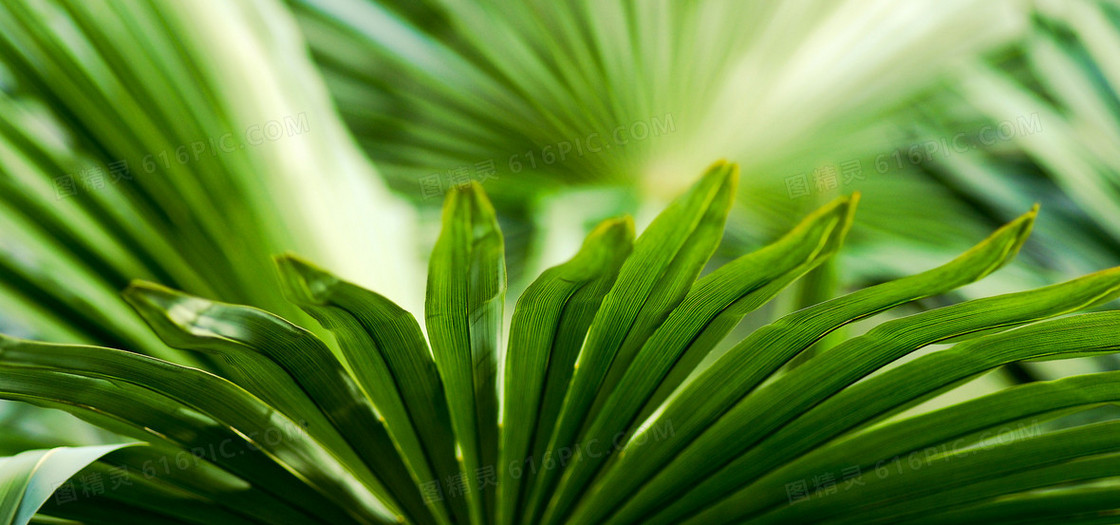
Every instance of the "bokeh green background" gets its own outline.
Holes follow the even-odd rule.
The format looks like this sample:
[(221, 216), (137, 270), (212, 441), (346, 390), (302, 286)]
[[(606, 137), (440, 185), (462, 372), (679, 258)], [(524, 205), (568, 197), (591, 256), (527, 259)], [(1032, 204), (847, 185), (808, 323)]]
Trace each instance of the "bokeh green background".
[[(726, 260), (774, 240), (804, 214), (839, 194), (862, 193), (852, 237), (837, 259), (745, 324), (744, 331), (773, 315), (852, 288), (929, 268), (951, 258), (1006, 221), (1041, 203), (1036, 231), (1016, 263), (976, 285), (917, 307), (1032, 287), (1116, 265), (1120, 257), (1120, 10), (1110, 1), (792, 1), (788, 2), (558, 1), (195, 0), (190, 2), (19, 0), (0, 4), (0, 331), (27, 338), (114, 346), (186, 363), (197, 361), (157, 340), (117, 294), (131, 279), (146, 279), (215, 299), (268, 308), (301, 323), (309, 320), (280, 298), (270, 256), (291, 250), (420, 312), (426, 259), (438, 229), (438, 210), (444, 190), (474, 180), (481, 182), (499, 209), (509, 253), (511, 297), (542, 269), (567, 257), (597, 220), (625, 213), (635, 214), (639, 227), (718, 158), (734, 161), (743, 168), (739, 195), (719, 256)], [(9, 403), (0, 406), (0, 452), (108, 439), (104, 434), (63, 415)], [(1100, 358), (1004, 371), (968, 387), (984, 391), (1009, 383), (1113, 367), (1115, 361)]]

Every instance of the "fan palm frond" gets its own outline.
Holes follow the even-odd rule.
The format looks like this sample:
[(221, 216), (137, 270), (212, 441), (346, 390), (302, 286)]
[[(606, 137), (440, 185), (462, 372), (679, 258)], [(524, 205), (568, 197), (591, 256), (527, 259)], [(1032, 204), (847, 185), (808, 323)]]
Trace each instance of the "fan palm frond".
[[(64, 410), (146, 444), (68, 462), (70, 470), (108, 474), (136, 484), (69, 502), (55, 500), (40, 508), (42, 515), (103, 524), (128, 516), (199, 523), (275, 521), (290, 523), (731, 523), (952, 521), (964, 513), (1010, 517), (1005, 501), (1047, 507), (1051, 520), (1083, 519), (1115, 507), (1115, 485), (1096, 483), (1114, 475), (1120, 433), (1112, 416), (1092, 409), (1116, 401), (1115, 373), (1100, 373), (1020, 386), (912, 416), (903, 412), (1007, 363), (1074, 358), (1116, 352), (1117, 312), (1075, 313), (1120, 297), (1120, 268), (1041, 288), (968, 301), (885, 321), (865, 333), (821, 349), (795, 367), (783, 366), (830, 333), (861, 319), (977, 281), (1007, 264), (1023, 245), (1038, 213), (1032, 209), (943, 266), (820, 302), (760, 327), (701, 372), (694, 368), (740, 320), (836, 253), (852, 225), (858, 195), (837, 199), (811, 214), (778, 241), (700, 276), (720, 241), (736, 190), (738, 168), (721, 162), (661, 213), (635, 240), (630, 219), (611, 219), (594, 230), (574, 258), (543, 273), (517, 300), (505, 353), (500, 352), (506, 272), (496, 213), (478, 184), (455, 190), (445, 200), (443, 229), (430, 263), (424, 335), (416, 318), (387, 299), (289, 254), (277, 258), (287, 296), (338, 338), (340, 358), (314, 333), (261, 309), (217, 302), (147, 282), (134, 282), (123, 295), (168, 346), (218, 357), (228, 366), (228, 378), (128, 351), (0, 338), (0, 396)], [(906, 357), (937, 343), (951, 343), (913, 360)], [(4, 494), (19, 501), (22, 483)]]

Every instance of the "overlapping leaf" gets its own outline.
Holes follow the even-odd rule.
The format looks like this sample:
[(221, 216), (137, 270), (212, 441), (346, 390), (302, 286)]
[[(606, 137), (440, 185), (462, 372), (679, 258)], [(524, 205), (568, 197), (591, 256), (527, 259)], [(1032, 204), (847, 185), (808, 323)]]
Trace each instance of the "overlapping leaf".
[(123, 445), (76, 448), (59, 448), (48, 450), (28, 451), (12, 457), (0, 458), (0, 523), (7, 525), (27, 525), (40, 507), (49, 500), (54, 491), (70, 477), (105, 454), (120, 449)]
[[(151, 283), (135, 282), (124, 297), (168, 346), (198, 352), (221, 364), (227, 378), (137, 354), (93, 346), (52, 345), (5, 338), (0, 349), (0, 396), (63, 409), (106, 428), (153, 444), (120, 451), (87, 468), (95, 473), (129, 466), (137, 487), (74, 506), (46, 505), (44, 515), (105, 524), (114, 513), (133, 512), (131, 520), (315, 522), (552, 523), (894, 522), (901, 519), (952, 520), (970, 511), (993, 516), (1017, 516), (1003, 501), (1054, 506), (1047, 518), (1076, 520), (1111, 505), (1112, 492), (1094, 482), (1115, 475), (1116, 423), (1093, 408), (1118, 401), (1115, 373), (1097, 374), (1017, 387), (906, 419), (894, 416), (994, 368), (1017, 362), (1101, 355), (1120, 349), (1120, 317), (1112, 311), (1058, 317), (1109, 302), (1120, 294), (1120, 270), (1110, 269), (1044, 288), (963, 302), (884, 321), (865, 333), (830, 345), (819, 343), (840, 328), (900, 305), (971, 283), (1004, 266), (1020, 249), (1038, 213), (1033, 209), (944, 266), (808, 306), (758, 329), (688, 381), (683, 378), (746, 315), (834, 255), (850, 228), (857, 197), (836, 199), (808, 217), (785, 237), (697, 279), (720, 238), (735, 182), (735, 167), (719, 163), (636, 239), (629, 218), (607, 220), (592, 232), (575, 258), (547, 271), (524, 292), (514, 311), (508, 351), (499, 359), (505, 279), (504, 246), (493, 209), (477, 184), (456, 190), (446, 200), (443, 232), (432, 255), (426, 316), (431, 352), (416, 318), (392, 302), (288, 254), (278, 259), (285, 294), (338, 338), (339, 358), (314, 334), (265, 311), (198, 298)], [(863, 472), (862, 486), (790, 505), (789, 484), (828, 475), (834, 482), (851, 469)], [(135, 473), (170, 453), (185, 454), (192, 468), (151, 479)], [(898, 366), (895, 362), (934, 343), (956, 343)], [(1009, 425), (1019, 425), (1013, 440), (1000, 437)], [(3, 497), (21, 500), (23, 492), (9, 489)], [(500, 397), (497, 366), (505, 367)], [(784, 366), (813, 346), (796, 366)]]
[(444, 206), (443, 229), (430, 260), (425, 317), (436, 365), (443, 381), (451, 423), (457, 441), (456, 445), (472, 521), (481, 522), (494, 512), (494, 490), (483, 492), (484, 476), (492, 476), (498, 453), (498, 409), (497, 386), (498, 357), (506, 283), (504, 244), (494, 210), (478, 184), (473, 184), (449, 193)]

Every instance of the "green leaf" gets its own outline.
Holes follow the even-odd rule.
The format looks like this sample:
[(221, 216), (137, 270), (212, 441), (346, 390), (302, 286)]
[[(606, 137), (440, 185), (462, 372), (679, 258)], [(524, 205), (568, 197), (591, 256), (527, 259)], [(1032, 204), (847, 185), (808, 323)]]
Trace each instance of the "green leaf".
[(494, 513), (493, 490), (483, 492), (480, 480), (486, 469), (496, 468), (498, 442), (497, 358), (506, 286), (504, 243), (493, 208), (479, 185), (473, 183), (449, 193), (444, 205), (442, 232), (432, 252), (429, 268), (425, 317), (435, 361), (444, 385), (451, 423), (458, 441), (456, 446), (467, 488), (465, 496), (469, 502), (471, 520), (479, 524)]
[(851, 439), (835, 440), (807, 452), (796, 459), (760, 477), (752, 483), (695, 516), (698, 520), (718, 516), (744, 516), (789, 503), (785, 484), (817, 476), (830, 475), (843, 480), (844, 473), (869, 472), (881, 460), (897, 457), (924, 456), (928, 453), (937, 454), (987, 440), (1001, 432), (1029, 433), (1042, 422), (1077, 409), (1120, 401), (1120, 372), (1106, 372), (1018, 386), (887, 425), (874, 428)]
[(870, 373), (915, 350), (951, 337), (997, 326), (1011, 326), (1075, 311), (1120, 297), (1120, 269), (1098, 273), (1069, 282), (1025, 292), (974, 300), (917, 314), (883, 323), (862, 336), (851, 339), (814, 357), (829, 366), (798, 367), (748, 396), (731, 408), (721, 420), (712, 425), (682, 451), (627, 502), (628, 510), (648, 506), (699, 481), (798, 415)]
[(739, 400), (798, 353), (839, 327), (909, 301), (947, 291), (976, 280), (1006, 264), (1017, 252), (1026, 238), (1036, 214), (1033, 210), (999, 230), (964, 254), (943, 266), (912, 276), (864, 289), (793, 313), (757, 330), (738, 344), (665, 403), (654, 416), (658, 421), (670, 424), (673, 432), (666, 440), (654, 440), (643, 434), (651, 429), (664, 433), (663, 425), (644, 424), (587, 490), (587, 495), (572, 515), (593, 521), (599, 519), (652, 475), (677, 452), (712, 424)]
[[(780, 240), (767, 247), (739, 258), (697, 281), (686, 297), (643, 346), (636, 359), (643, 366), (630, 368), (615, 391), (601, 403), (603, 408), (580, 436), (579, 443), (609, 443), (630, 428), (643, 405), (648, 404), (655, 390), (671, 389), (676, 385), (664, 383), (671, 369), (683, 360), (697, 362), (747, 314), (771, 299), (787, 285), (828, 258), (839, 248), (850, 226), (857, 198), (840, 198), (815, 212)], [(553, 496), (546, 519), (563, 514), (611, 452), (595, 452), (595, 458), (583, 447), (577, 447), (568, 464), (560, 484)]]
[[(975, 508), (978, 503), (991, 503), (995, 500), (1008, 499), (1020, 493), (1100, 480), (1114, 476), (1120, 467), (1120, 454), (1092, 455), (1045, 466), (1007, 473), (976, 482), (943, 488), (934, 493), (911, 497), (904, 502), (897, 502), (866, 512), (852, 513), (854, 519), (847, 519), (847, 523), (897, 523), (901, 521), (912, 522), (924, 517), (959, 513), (954, 511), (963, 508)], [(965, 470), (962, 466), (954, 465), (953, 476)], [(1088, 512), (1086, 507), (1075, 508), (1076, 513)], [(1017, 450), (1013, 452), (1017, 455), (1022, 452)], [(1059, 507), (1069, 505), (1058, 503)]]
[(63, 447), (47, 450), (36, 450), (24, 452), (15, 456), (0, 458), (0, 523), (7, 525), (24, 525), (30, 522), (32, 518), (42, 505), (48, 501), (57, 488), (78, 472), (104, 455), (130, 445), (128, 444), (81, 447)]
[[(157, 512), (163, 509), (175, 509), (173, 514), (178, 517), (189, 517), (199, 515), (201, 523), (223, 522), (206, 516), (212, 514), (220, 516), (223, 512), (241, 519), (259, 521), (310, 524), (320, 522), (320, 515), (310, 515), (294, 510), (281, 500), (209, 461), (197, 461), (191, 452), (164, 446), (149, 445), (141, 447), (131, 447), (104, 458), (100, 461), (111, 471), (103, 477), (108, 483), (106, 496), (134, 508), (142, 508)], [(61, 505), (54, 509), (43, 509), (47, 513), (58, 516), (63, 509)], [(222, 454), (220, 446), (215, 452), (204, 451), (203, 458)], [(133, 484), (142, 484), (144, 489), (134, 494), (130, 489)], [(73, 506), (67, 502), (65, 509), (67, 516)], [(79, 520), (86, 521), (86, 516), (78, 516)], [(99, 506), (95, 500), (89, 506)], [(187, 504), (175, 502), (186, 499)], [(127, 478), (116, 479), (126, 473)]]
[[(592, 323), (575, 365), (573, 376), (544, 457), (557, 458), (562, 449), (570, 449), (582, 424), (589, 418), (593, 418), (592, 405), (596, 397), (609, 395), (646, 340), (684, 298), (695, 279), (719, 243), (738, 179), (737, 167), (720, 161), (712, 166), (697, 184), (663, 211), (636, 241), (633, 253), (622, 266), (617, 282), (605, 298)], [(534, 481), (524, 516), (525, 521), (536, 522), (545, 510), (545, 495), (551, 493), (559, 470), (545, 468)]]
[(393, 506), (368, 496), (380, 490), (375, 480), (358, 464), (343, 463), (300, 425), (258, 400), (236, 385), (204, 371), (176, 365), (128, 352), (98, 347), (34, 343), (0, 336), (0, 395), (66, 409), (79, 415), (88, 407), (97, 407), (97, 411), (120, 422), (113, 429), (140, 439), (174, 444), (196, 461), (203, 457), (311, 513), (329, 512), (338, 519), (350, 513), (376, 521), (390, 521)]
[[(839, 509), (844, 509), (845, 519), (829, 521), (839, 523), (866, 523), (861, 514), (882, 506), (921, 498), (928, 495), (1007, 476), (1021, 475), (1025, 471), (1044, 469), (1083, 457), (1120, 452), (1120, 421), (1107, 421), (1031, 436), (1014, 437), (1006, 441), (1002, 440), (985, 448), (954, 450), (912, 463), (907, 459), (897, 458), (879, 466), (889, 474), (864, 477), (865, 484), (857, 489), (782, 507), (752, 521), (759, 524), (799, 522), (814, 522), (836, 516)], [(1008, 488), (1012, 487), (1013, 478), (1008, 483)]]
[(1115, 522), (1115, 509), (1120, 507), (1120, 490), (1113, 486), (1099, 487), (1074, 487), (1014, 495), (1010, 497), (998, 498), (940, 513), (915, 518), (912, 523), (926, 525), (935, 524), (982, 523), (1022, 523), (1029, 520), (1031, 524), (1048, 525), (1101, 525)]
[[(117, 513), (116, 523), (181, 523), (247, 525), (255, 522), (251, 516), (246, 516), (204, 495), (206, 490), (182, 490), (157, 476), (146, 477), (138, 471), (134, 474), (102, 462), (97, 462), (90, 465), (57, 493), (55, 498), (40, 510), (40, 514), (66, 517), (88, 523), (104, 522), (108, 510)], [(291, 518), (277, 518), (299, 521), (299, 515), (291, 515)], [(225, 499), (236, 501), (241, 498), (226, 495)]]
[[(282, 281), (290, 298), (337, 337), (345, 360), (352, 368), (358, 383), (385, 420), (386, 427), (418, 483), (447, 479), (459, 472), (452, 441), (446, 438), (452, 432), (442, 384), (420, 327), (415, 318), (385, 297), (342, 280), (291, 255), (277, 259), (282, 275)], [(430, 506), (441, 523), (450, 521), (447, 510), (434, 500)], [(466, 521), (465, 507), (456, 504), (457, 520)], [(450, 504), (462, 503), (461, 498), (450, 498)]]
[[(373, 167), (349, 139), (283, 2), (257, 2), (250, 5), (216, 4), (127, 3), (104, 8), (70, 0), (41, 3), (17, 2), (0, 5), (0, 84), (0, 166), (0, 292), (6, 323), (40, 339), (112, 346), (221, 372), (222, 363), (208, 362), (208, 356), (173, 351), (152, 335), (118, 295), (131, 279), (149, 280), (208, 297), (266, 308), (300, 322), (307, 318), (285, 301), (271, 276), (270, 256), (292, 249), (329, 263), (343, 275), (360, 275), (390, 296), (405, 295), (418, 307), (421, 279), (410, 247), (413, 210), (386, 191)], [(384, 221), (397, 223), (393, 228), (363, 228)], [(390, 246), (396, 257), (388, 259), (377, 256)], [(322, 178), (305, 177), (312, 170), (323, 170)], [(374, 259), (383, 271), (367, 272)]]
[[(298, 390), (285, 389), (289, 398), (305, 395), (329, 422), (322, 435), (331, 437), (331, 426), (349, 446), (333, 443), (331, 449), (345, 455), (351, 450), (377, 479), (364, 475), (365, 484), (382, 500), (395, 502), (417, 519), (432, 519), (417, 490), (418, 482), (411, 474), (400, 456), (377, 411), (358, 385), (321, 340), (309, 332), (269, 313), (249, 307), (212, 302), (148, 283), (133, 283), (124, 295), (145, 318), (153, 320), (153, 328), (168, 337), (164, 342), (184, 349), (207, 348), (234, 353), (256, 352), (272, 361), (298, 386)], [(312, 424), (321, 418), (302, 409), (298, 414), (309, 416)], [(277, 377), (275, 384), (292, 384)], [(265, 368), (278, 376), (277, 367)], [(247, 368), (246, 375), (252, 375), (255, 370)]]
[[(590, 327), (606, 296), (615, 284), (622, 265), (633, 249), (633, 225), (627, 225), (626, 243), (620, 247), (615, 260), (611, 261), (607, 271), (574, 293), (566, 303), (557, 328), (551, 354), (533, 442), (532, 454), (525, 458), (511, 458), (511, 463), (501, 466), (509, 470), (517, 469), (521, 473), (534, 473), (541, 469), (555, 468), (556, 457), (546, 455), (550, 440), (563, 406), (579, 354)], [(523, 491), (520, 504), (523, 508), (528, 497), (527, 491)], [(512, 463), (515, 459), (522, 462), (515, 467)]]
[[(587, 236), (580, 251), (568, 262), (547, 270), (528, 287), (518, 300), (512, 319), (509, 348), (506, 358), (499, 469), (499, 523), (515, 523), (517, 519), (523, 476), (540, 461), (531, 452), (537, 433), (549, 435), (558, 407), (542, 401), (548, 383), (554, 387), (563, 380), (546, 381), (560, 371), (570, 371), (579, 349), (573, 334), (584, 334), (598, 300), (588, 309), (582, 303), (588, 291), (602, 290), (593, 296), (600, 300), (613, 282), (623, 262), (631, 252), (634, 234), (632, 220), (626, 218), (604, 221)], [(564, 320), (578, 314), (581, 307), (587, 312), (583, 314), (582, 330), (577, 330)], [(558, 401), (564, 394), (561, 390), (551, 396)]]
[[(1073, 357), (1087, 353), (1111, 353), (1120, 348), (1120, 341), (1112, 337), (1120, 323), (1120, 312), (1106, 312), (1080, 315), (1038, 323), (1024, 327), (971, 340), (902, 365), (844, 389), (805, 412), (783, 427), (768, 434), (760, 443), (701, 482), (659, 514), (661, 521), (671, 522), (706, 505), (737, 488), (759, 478), (770, 470), (783, 464), (842, 434), (873, 423), (937, 394), (979, 374), (1005, 364), (1042, 357)], [(1120, 269), (1102, 273), (1103, 277), (1117, 284), (1120, 277)], [(751, 505), (739, 502), (739, 511), (746, 514)]]
[[(858, 196), (833, 200), (773, 244), (697, 277), (719, 243), (736, 178), (734, 167), (718, 164), (635, 240), (628, 217), (599, 224), (572, 260), (550, 269), (530, 285), (514, 309), (499, 395), (496, 382), (505, 285), (504, 245), (493, 210), (477, 185), (457, 189), (445, 203), (444, 228), (432, 257), (426, 317), (432, 352), (416, 319), (392, 301), (290, 255), (278, 258), (284, 294), (338, 339), (339, 356), (311, 332), (261, 309), (210, 301), (151, 283), (134, 282), (123, 295), (162, 341), (218, 364), (222, 375), (133, 353), (94, 346), (54, 345), (0, 337), (0, 397), (61, 409), (112, 431), (153, 444), (119, 451), (87, 467), (87, 473), (104, 475), (127, 466), (135, 487), (71, 505), (47, 504), (39, 514), (91, 523), (194, 523), (293, 522), (547, 523), (884, 522), (960, 517), (966, 509), (997, 514), (1003, 501), (1059, 490), (1050, 520), (1084, 518), (1074, 503), (1102, 509), (1109, 495), (1095, 490), (1113, 473), (1120, 450), (1116, 425), (1100, 407), (1120, 400), (1116, 372), (1027, 385), (898, 421), (891, 417), (1009, 363), (1102, 355), (1116, 350), (1120, 313), (1109, 311), (1042, 320), (1098, 306), (1120, 296), (1120, 267), (1034, 290), (968, 301), (893, 319), (829, 348), (821, 339), (856, 320), (977, 280), (1006, 264), (1017, 253), (1034, 221), (1034, 209), (945, 266), (803, 308), (755, 331), (686, 384), (681, 380), (741, 319), (835, 254), (847, 235)], [(849, 468), (908, 473), (865, 480), (868, 486), (789, 505), (789, 483), (828, 474), (834, 480)], [(898, 365), (908, 354), (934, 343), (956, 344)], [(148, 477), (152, 465), (181, 460), (176, 471)], [(1031, 427), (1006, 441), (1002, 429), (1031, 420)]]

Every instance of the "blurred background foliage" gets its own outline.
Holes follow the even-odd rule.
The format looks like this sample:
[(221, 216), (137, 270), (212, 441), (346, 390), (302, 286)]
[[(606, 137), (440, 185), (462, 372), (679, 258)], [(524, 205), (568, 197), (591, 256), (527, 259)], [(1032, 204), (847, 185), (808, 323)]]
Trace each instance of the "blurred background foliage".
[[(810, 275), (778, 304), (795, 309), (846, 289), (920, 271), (948, 260), (1037, 202), (1042, 208), (1034, 233), (1015, 264), (954, 296), (930, 299), (933, 304), (1033, 287), (1116, 265), (1120, 254), (1120, 6), (1108, 0), (791, 1), (787, 2), (557, 1), (200, 0), (191, 2), (19, 0), (0, 4), (0, 331), (21, 337), (114, 346), (214, 370), (216, 364), (163, 346), (118, 296), (131, 279), (149, 279), (197, 295), (270, 309), (311, 328), (305, 317), (280, 299), (270, 255), (292, 250), (419, 313), (426, 259), (435, 237), (442, 192), (473, 179), (481, 182), (498, 207), (509, 250), (511, 297), (542, 269), (570, 255), (593, 223), (610, 216), (633, 212), (640, 227), (716, 158), (728, 158), (743, 167), (739, 196), (720, 252), (727, 260), (776, 238), (799, 217), (839, 194), (862, 192), (860, 211), (840, 258)], [(60, 414), (15, 404), (0, 405), (0, 454), (41, 446), (103, 441), (105, 434)], [(1017, 368), (979, 384), (979, 389), (1114, 365), (1099, 359)], [(766, 310), (744, 330), (779, 312)]]
[(1113, 64), (1116, 6), (1109, 2), (954, 1), (950, 2), (513, 2), (509, 1), (380, 3), (354, 0), (292, 0), (291, 5), (343, 119), (394, 190), (422, 206), (437, 202), (442, 190), (467, 178), (481, 179), (508, 217), (518, 217), (533, 269), (557, 261), (554, 238), (578, 239), (570, 230), (624, 210), (655, 209), (714, 158), (728, 158), (743, 166), (744, 180), (727, 252), (736, 253), (774, 238), (793, 218), (842, 192), (864, 193), (855, 245), (846, 250), (843, 277), (848, 284), (897, 275), (948, 257), (1038, 201), (1044, 209), (1037, 233), (1020, 264), (983, 284), (990, 293), (1106, 267), (1116, 257), (1116, 170), (1108, 164), (1118, 121)]

